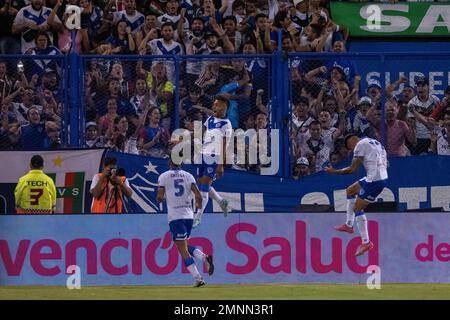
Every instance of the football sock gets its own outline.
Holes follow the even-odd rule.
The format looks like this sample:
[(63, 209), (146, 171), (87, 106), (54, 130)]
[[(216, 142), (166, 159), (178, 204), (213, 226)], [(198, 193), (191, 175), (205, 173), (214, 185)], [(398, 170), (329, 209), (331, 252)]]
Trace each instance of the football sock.
[(200, 192), (202, 196), (202, 209), (198, 209), (196, 214), (194, 218), (201, 219), (203, 213), (207, 205), (209, 198), (208, 194), (209, 188), (209, 186), (207, 185), (200, 185), (199, 188)]
[(364, 243), (368, 243), (370, 239), (369, 240), (368, 228), (367, 219), (363, 211), (360, 211), (355, 213), (356, 217), (356, 222), (359, 232), (361, 236), (363, 244)]
[(223, 199), (217, 191), (211, 186), (209, 192), (209, 196), (215, 201), (220, 204), (223, 200)]
[(188, 246), (188, 250), (191, 255), (198, 259), (202, 261), (205, 261), (207, 255), (205, 254), (199, 249), (193, 246)]
[(347, 218), (346, 222), (347, 226), (352, 227), (354, 222), (355, 216), (354, 210), (353, 210), (356, 199), (356, 197), (352, 196), (354, 197), (347, 197), (347, 203), (346, 212)]
[(202, 278), (198, 270), (192, 257), (188, 257), (190, 258), (185, 259), (184, 262), (185, 265), (194, 278), (198, 280)]

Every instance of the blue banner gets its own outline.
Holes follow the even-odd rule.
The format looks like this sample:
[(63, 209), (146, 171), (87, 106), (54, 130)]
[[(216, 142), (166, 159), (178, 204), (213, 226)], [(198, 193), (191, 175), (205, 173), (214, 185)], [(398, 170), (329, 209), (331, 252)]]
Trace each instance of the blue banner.
[[(345, 211), (346, 199), (345, 188), (364, 176), (364, 171), (362, 167), (357, 174), (342, 176), (334, 176), (321, 172), (296, 180), (289, 178), (280, 178), (272, 176), (262, 176), (242, 171), (226, 170), (224, 176), (213, 183), (214, 188), (224, 197), (228, 199), (234, 212), (294, 212), (300, 204), (315, 204), (332, 205), (336, 211)], [(439, 207), (443, 207), (445, 211), (450, 211), (450, 157), (442, 156), (420, 156), (416, 157), (389, 158), (389, 181), (387, 186), (379, 197), (378, 201), (398, 201), (400, 210)], [(158, 176), (168, 169), (167, 159), (158, 159), (113, 152), (107, 153), (117, 158), (119, 166), (124, 168), (133, 192), (133, 198), (125, 200), (127, 212), (146, 212), (153, 213), (165, 211), (165, 208), (156, 201), (156, 196)], [(210, 200), (205, 212), (221, 212), (218, 204)], [(187, 165), (183, 168), (196, 176), (196, 167), (192, 165)]]

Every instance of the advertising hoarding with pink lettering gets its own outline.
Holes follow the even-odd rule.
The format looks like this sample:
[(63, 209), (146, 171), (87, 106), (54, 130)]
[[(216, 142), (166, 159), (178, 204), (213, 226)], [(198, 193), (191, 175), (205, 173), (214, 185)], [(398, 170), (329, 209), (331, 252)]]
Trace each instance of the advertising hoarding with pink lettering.
[[(207, 282), (213, 284), (240, 283), (366, 283), (368, 266), (377, 265), (380, 269), (382, 282), (435, 282), (450, 283), (450, 213), (412, 213), (368, 214), (370, 237), (376, 248), (360, 258), (353, 255), (361, 240), (356, 232), (351, 235), (336, 232), (332, 227), (343, 222), (345, 214), (325, 213), (250, 213), (245, 214), (231, 214), (226, 218), (219, 214), (205, 214), (201, 226), (192, 232), (190, 243), (200, 247), (206, 254), (213, 254), (216, 268), (214, 275), (209, 277), (203, 268)], [(81, 285), (170, 285), (191, 284), (192, 278), (184, 266), (168, 232), (167, 216), (160, 214), (136, 214), (132, 215), (94, 215), (0, 216), (0, 285), (65, 285), (68, 275), (66, 271), (69, 265), (78, 265), (81, 270)]]

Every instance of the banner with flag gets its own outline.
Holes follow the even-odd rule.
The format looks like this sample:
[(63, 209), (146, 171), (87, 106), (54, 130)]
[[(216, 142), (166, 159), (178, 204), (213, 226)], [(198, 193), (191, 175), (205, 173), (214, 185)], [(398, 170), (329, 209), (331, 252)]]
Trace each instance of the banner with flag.
[[(323, 171), (297, 180), (272, 176), (263, 176), (253, 173), (226, 169), (224, 176), (213, 183), (216, 191), (228, 200), (233, 212), (245, 213), (252, 212), (294, 212), (298, 210), (298, 206), (316, 204), (333, 206), (335, 211), (346, 211), (346, 188), (365, 175), (365, 170), (361, 166), (356, 174), (341, 176), (330, 176)], [(450, 172), (448, 168), (450, 164), (450, 156), (412, 156), (408, 157), (393, 157), (389, 159), (389, 181), (387, 186), (376, 200), (381, 201), (397, 202), (400, 210), (431, 208), (441, 207), (446, 211), (450, 211)], [(132, 198), (124, 200), (126, 212), (131, 213), (151, 213), (166, 212), (165, 203), (159, 204), (156, 200), (158, 175), (168, 170), (168, 160), (140, 156), (108, 151), (108, 156), (116, 157), (118, 166), (123, 168), (133, 192)], [(215, 201), (209, 200), (205, 212), (212, 213), (222, 213), (220, 207)], [(197, 176), (197, 167), (193, 165), (184, 165), (183, 169)], [(337, 166), (341, 167), (350, 164), (351, 158)], [(436, 171), (443, 174), (436, 175)]]
[(14, 213), (14, 190), (18, 180), (29, 171), (29, 162), (32, 156), (39, 153), (44, 159), (44, 172), (54, 180), (57, 191), (57, 198), (56, 213), (79, 213), (88, 212), (86, 209), (90, 207), (89, 191), (90, 182), (95, 174), (98, 173), (101, 166), (101, 161), (104, 151), (103, 149), (95, 149), (93, 150), (66, 150), (44, 151), (39, 152), (33, 151), (20, 151), (12, 152), (8, 151), (0, 152), (0, 162), (2, 166), (0, 177), (0, 213)]

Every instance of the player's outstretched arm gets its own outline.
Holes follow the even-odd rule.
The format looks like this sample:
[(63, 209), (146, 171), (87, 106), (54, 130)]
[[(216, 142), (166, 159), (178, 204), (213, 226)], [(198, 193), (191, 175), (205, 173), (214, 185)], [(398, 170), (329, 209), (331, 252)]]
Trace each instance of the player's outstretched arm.
[(191, 186), (191, 190), (194, 194), (195, 198), (196, 209), (202, 209), (202, 197), (200, 192), (196, 184), (194, 183), (193, 182)]
[(157, 193), (157, 198), (156, 196), (157, 201), (161, 203), (162, 202), (164, 201), (165, 193), (165, 188), (163, 187), (159, 187)]
[(351, 174), (357, 171), (362, 162), (363, 158), (358, 157), (354, 157), (351, 165), (345, 168), (341, 169), (336, 169), (330, 166), (325, 168), (325, 171), (330, 174), (338, 174), (340, 175)]

